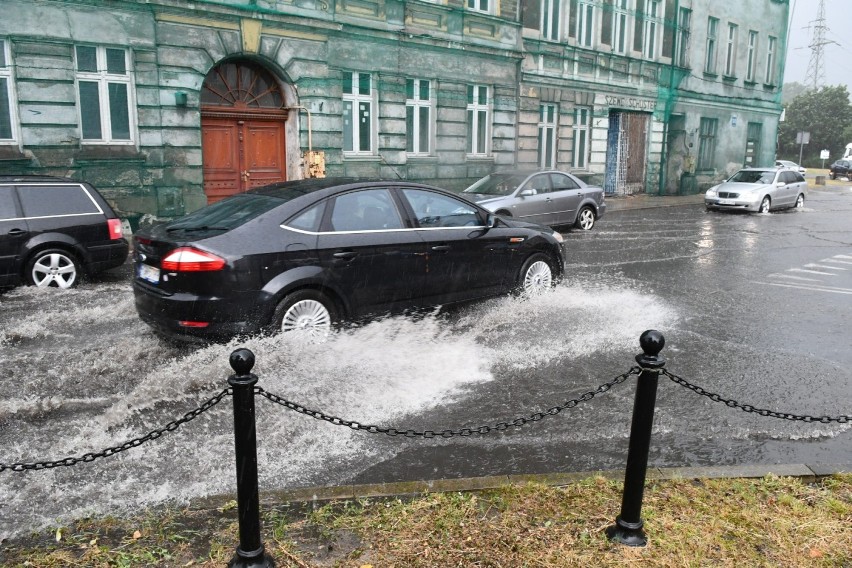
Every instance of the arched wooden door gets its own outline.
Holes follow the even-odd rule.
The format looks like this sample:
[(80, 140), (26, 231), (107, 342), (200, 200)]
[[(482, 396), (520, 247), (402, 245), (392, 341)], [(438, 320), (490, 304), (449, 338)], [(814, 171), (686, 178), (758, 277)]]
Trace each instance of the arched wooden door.
[(251, 62), (227, 62), (214, 67), (205, 78), (201, 95), (202, 156), (203, 162), (204, 190), (209, 204), (231, 195), (273, 182), (286, 180), (286, 158), (285, 125), (287, 115), (282, 90), (272, 74), (260, 66)]

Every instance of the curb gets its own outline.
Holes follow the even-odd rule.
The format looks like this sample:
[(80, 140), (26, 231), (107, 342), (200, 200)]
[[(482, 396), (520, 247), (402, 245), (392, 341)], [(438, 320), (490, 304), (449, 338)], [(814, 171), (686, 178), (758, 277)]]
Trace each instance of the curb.
[[(592, 477), (602, 477), (619, 482), (624, 479), (624, 470), (604, 470), (569, 473), (527, 474), (449, 479), (425, 480), (356, 485), (302, 487), (261, 492), (260, 502), (267, 506), (284, 503), (313, 503), (337, 500), (348, 500), (372, 498), (409, 497), (431, 493), (480, 491), (508, 486), (535, 483), (551, 486), (567, 486)], [(774, 465), (750, 465), (660, 468), (648, 467), (646, 480), (703, 479), (762, 478), (768, 475), (783, 477), (797, 477), (807, 483), (835, 474), (852, 473), (852, 464), (778, 464)], [(195, 500), (190, 507), (194, 509), (220, 508), (234, 499), (234, 495), (216, 495)]]

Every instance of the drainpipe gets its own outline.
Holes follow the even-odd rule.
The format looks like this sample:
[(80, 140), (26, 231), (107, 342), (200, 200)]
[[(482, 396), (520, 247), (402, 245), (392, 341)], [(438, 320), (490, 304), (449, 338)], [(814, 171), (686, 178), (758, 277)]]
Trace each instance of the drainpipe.
[(295, 106), (293, 107), (287, 107), (287, 110), (303, 110), (307, 113), (308, 123), (307, 121), (308, 131), (308, 153), (312, 152), (312, 136), (311, 115), (310, 111), (306, 107), (302, 106)]

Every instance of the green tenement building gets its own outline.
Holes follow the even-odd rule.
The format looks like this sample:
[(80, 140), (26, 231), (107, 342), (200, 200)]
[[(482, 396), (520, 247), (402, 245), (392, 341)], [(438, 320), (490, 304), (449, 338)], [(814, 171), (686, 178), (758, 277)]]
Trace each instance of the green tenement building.
[(513, 167), (558, 168), (605, 187), (609, 195), (694, 193), (745, 165), (770, 165), (774, 160), (789, 9), (789, 0), (756, 0), (724, 4), (710, 0), (97, 0), (0, 0), (0, 173), (67, 176), (92, 182), (133, 225), (146, 215), (161, 218), (179, 216), (225, 196), (273, 181), (323, 175), (412, 179), (456, 190), (495, 170)]

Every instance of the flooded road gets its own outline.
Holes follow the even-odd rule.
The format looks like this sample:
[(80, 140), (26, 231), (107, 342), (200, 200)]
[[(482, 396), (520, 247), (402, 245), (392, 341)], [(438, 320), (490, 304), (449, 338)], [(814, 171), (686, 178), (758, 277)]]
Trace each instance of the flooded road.
[[(340, 418), (402, 429), (457, 429), (505, 422), (565, 403), (630, 369), (641, 332), (654, 327), (666, 336), (667, 369), (710, 391), (760, 408), (818, 416), (848, 414), (852, 377), (852, 259), (851, 196), (817, 192), (804, 211), (766, 215), (708, 215), (700, 206), (612, 213), (588, 233), (566, 233), (568, 276), (551, 294), (532, 299), (498, 298), (417, 318), (393, 317), (337, 334), (322, 344), (306, 344), (281, 336), (184, 349), (161, 342), (136, 318), (129, 281), (121, 270), (67, 292), (18, 288), (0, 295), (0, 361), (6, 377), (0, 386), (0, 463), (51, 460), (97, 452), (158, 429), (209, 399), (226, 386), (229, 353), (242, 345), (256, 352), (259, 385), (268, 391)], [(485, 436), (414, 440), (359, 432), (303, 416), (261, 399), (257, 400), (260, 489), (446, 477), (619, 468), (624, 465), (635, 381), (630, 379), (607, 393), (536, 423)], [(66, 518), (235, 491), (230, 399), (161, 438), (105, 459), (50, 470), (0, 473), (0, 539)], [(661, 379), (650, 462), (658, 466), (752, 463), (852, 463), (850, 425), (797, 423), (763, 417), (717, 404), (669, 381)]]

